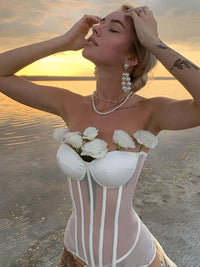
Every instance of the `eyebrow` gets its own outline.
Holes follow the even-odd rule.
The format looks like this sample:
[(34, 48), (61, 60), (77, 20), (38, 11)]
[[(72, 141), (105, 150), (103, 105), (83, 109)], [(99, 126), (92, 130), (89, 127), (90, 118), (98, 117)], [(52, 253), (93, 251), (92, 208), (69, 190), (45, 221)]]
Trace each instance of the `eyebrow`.
[[(119, 20), (115, 19), (111, 19), (110, 23), (111, 22), (117, 23), (120, 24), (125, 30), (124, 24)], [(102, 22), (105, 22), (106, 18), (104, 18), (100, 21)]]

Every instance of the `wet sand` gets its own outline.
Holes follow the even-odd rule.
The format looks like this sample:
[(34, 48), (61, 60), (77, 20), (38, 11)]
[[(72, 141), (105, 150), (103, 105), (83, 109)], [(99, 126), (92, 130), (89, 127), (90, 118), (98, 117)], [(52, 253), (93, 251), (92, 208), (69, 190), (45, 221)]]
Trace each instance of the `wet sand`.
[[(35, 131), (40, 138), (29, 144), (27, 143), (14, 146), (2, 144), (0, 148), (0, 210), (0, 267), (10, 266), (15, 267), (39, 266), (37, 267), (57, 266), (63, 247), (63, 235), (65, 226), (71, 212), (71, 203), (66, 182), (66, 178), (58, 168), (55, 159), (57, 149), (59, 145), (52, 137), (53, 127), (40, 124)], [(149, 153), (139, 181), (134, 200), (134, 205), (139, 215), (162, 245), (170, 258), (179, 266), (185, 267), (200, 266), (200, 163), (200, 127), (182, 131), (164, 131), (159, 134), (159, 146)]]

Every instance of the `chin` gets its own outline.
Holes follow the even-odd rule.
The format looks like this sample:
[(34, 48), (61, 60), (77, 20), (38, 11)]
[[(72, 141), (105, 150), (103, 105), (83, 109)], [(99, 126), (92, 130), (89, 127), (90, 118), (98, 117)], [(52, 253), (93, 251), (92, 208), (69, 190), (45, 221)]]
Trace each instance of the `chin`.
[(118, 56), (115, 55), (111, 53), (109, 53), (109, 51), (105, 53), (104, 51), (103, 53), (99, 50), (98, 52), (91, 49), (92, 48), (85, 47), (82, 51), (82, 56), (90, 61), (96, 65), (101, 64), (106, 65), (110, 65), (111, 61), (112, 62), (114, 66), (115, 65), (121, 64), (121, 60), (120, 62)]
[(95, 59), (96, 59), (95, 54), (97, 53), (92, 53), (88, 50), (90, 49), (84, 48), (82, 51), (82, 56), (90, 61), (94, 63), (96, 62)]

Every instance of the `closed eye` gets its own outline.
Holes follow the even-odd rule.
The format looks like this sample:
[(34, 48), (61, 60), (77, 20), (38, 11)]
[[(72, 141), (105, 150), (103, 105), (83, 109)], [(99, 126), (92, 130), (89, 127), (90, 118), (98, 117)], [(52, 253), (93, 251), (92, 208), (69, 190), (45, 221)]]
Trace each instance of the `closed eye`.
[(118, 31), (111, 29), (110, 30), (111, 32), (118, 33)]

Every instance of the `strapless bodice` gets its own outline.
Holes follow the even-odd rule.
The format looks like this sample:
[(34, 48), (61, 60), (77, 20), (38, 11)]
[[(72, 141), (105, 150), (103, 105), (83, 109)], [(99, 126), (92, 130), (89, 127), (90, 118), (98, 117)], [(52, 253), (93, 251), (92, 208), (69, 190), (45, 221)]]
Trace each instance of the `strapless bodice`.
[(66, 144), (62, 144), (59, 149), (57, 153), (57, 162), (64, 174), (73, 179), (80, 181), (86, 177), (87, 169), (91, 174), (92, 178), (100, 185), (110, 188), (114, 188), (119, 187), (123, 185), (129, 181), (133, 174), (136, 168), (139, 156), (142, 154), (146, 157), (147, 153), (143, 152), (117, 151), (111, 151), (107, 153), (105, 157), (99, 159), (95, 159), (90, 162), (85, 162), (79, 155), (76, 151)]
[(86, 265), (93, 267), (129, 267), (148, 266), (153, 260), (155, 256), (155, 247), (153, 238), (148, 230), (138, 217), (132, 206), (132, 200), (138, 180), (140, 174), (147, 155), (144, 151), (136, 152), (117, 150), (107, 152), (104, 157), (94, 159), (90, 162), (86, 162), (72, 147), (65, 143), (62, 143), (57, 152), (56, 156), (58, 165), (62, 171), (67, 176), (68, 186), (72, 203), (73, 211), (68, 222), (65, 233), (64, 241), (66, 248), (86, 263)]

